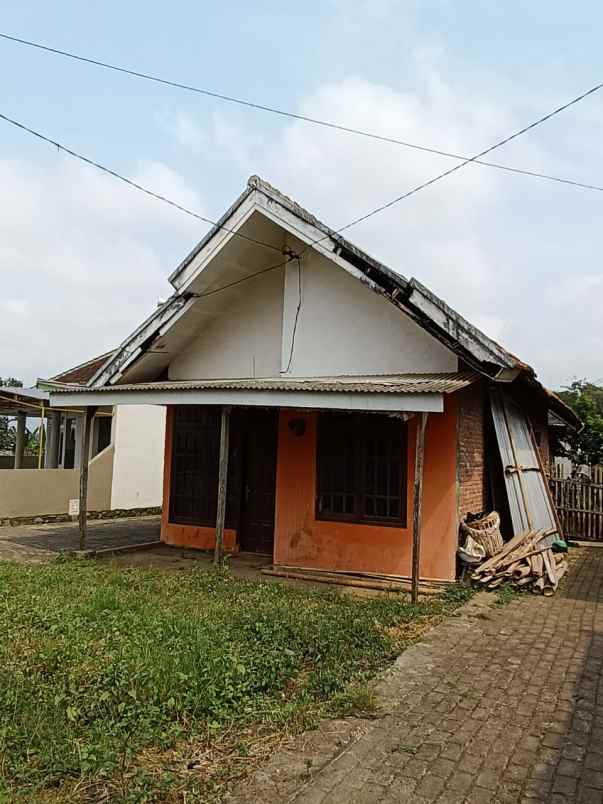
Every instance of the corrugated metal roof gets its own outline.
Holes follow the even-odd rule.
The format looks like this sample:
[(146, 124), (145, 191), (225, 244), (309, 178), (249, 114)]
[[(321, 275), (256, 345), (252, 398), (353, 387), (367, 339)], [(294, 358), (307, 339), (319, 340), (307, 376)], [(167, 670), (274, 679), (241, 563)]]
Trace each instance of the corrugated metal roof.
[(52, 393), (143, 391), (194, 391), (215, 389), (220, 390), (336, 392), (379, 393), (450, 393), (460, 390), (480, 378), (478, 374), (470, 372), (456, 373), (384, 375), (362, 376), (344, 376), (288, 379), (284, 378), (199, 380), (179, 381), (160, 381), (145, 383), (102, 386), (92, 388), (84, 386), (62, 385), (50, 386)]
[(34, 387), (25, 388), (16, 386), (0, 386), (0, 394), (4, 395), (9, 394), (12, 396), (43, 401), (48, 401), (48, 392)]

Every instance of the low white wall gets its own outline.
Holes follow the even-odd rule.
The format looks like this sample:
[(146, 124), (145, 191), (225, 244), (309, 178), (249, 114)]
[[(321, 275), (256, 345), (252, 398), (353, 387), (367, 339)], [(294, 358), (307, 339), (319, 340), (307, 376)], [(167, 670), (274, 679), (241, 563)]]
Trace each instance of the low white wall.
[[(21, 469), (17, 470), (0, 470), (0, 518), (29, 517), (69, 513), (69, 500), (79, 498), (79, 470), (51, 469)], [(113, 458), (113, 449), (108, 447), (91, 460), (89, 466), (88, 495), (88, 510), (93, 511), (108, 510), (110, 505)]]
[(119, 509), (157, 507), (162, 504), (163, 471), (166, 411), (164, 407), (148, 405), (123, 405), (115, 407), (113, 430), (114, 457), (111, 499), (111, 509)]

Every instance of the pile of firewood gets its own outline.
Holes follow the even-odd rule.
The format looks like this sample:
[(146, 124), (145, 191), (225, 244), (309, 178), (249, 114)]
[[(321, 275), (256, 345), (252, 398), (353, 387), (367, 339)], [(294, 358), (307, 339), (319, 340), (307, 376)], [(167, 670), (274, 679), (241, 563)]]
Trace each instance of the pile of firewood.
[(549, 596), (554, 594), (561, 578), (567, 570), (567, 562), (563, 554), (553, 552), (552, 547), (557, 537), (556, 530), (534, 530), (519, 534), (506, 543), (500, 551), (477, 567), (472, 574), (472, 579), (488, 589), (494, 589), (507, 582), (517, 587), (529, 587), (534, 593)]

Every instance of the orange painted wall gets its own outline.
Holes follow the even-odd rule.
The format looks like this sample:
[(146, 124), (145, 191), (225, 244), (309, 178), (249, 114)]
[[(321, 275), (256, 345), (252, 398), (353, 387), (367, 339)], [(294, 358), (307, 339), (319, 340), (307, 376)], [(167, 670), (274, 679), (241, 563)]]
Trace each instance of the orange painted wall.
[[(277, 472), (275, 541), (274, 562), (280, 564), (334, 570), (360, 571), (411, 576), (412, 510), (413, 502), (415, 419), (409, 421), (407, 482), (408, 486), (407, 527), (403, 528), (316, 520), (315, 514), (316, 478), (316, 439), (317, 413), (285, 410), (280, 412)], [(457, 408), (455, 397), (446, 395), (444, 414), (430, 414), (426, 434), (420, 576), (426, 579), (451, 580), (455, 579), (457, 538)], [(289, 419), (304, 417), (308, 425), (303, 437), (296, 437), (288, 427)]]
[[(209, 550), (215, 548), (215, 528), (202, 526), (184, 525), (169, 522), (172, 455), (174, 408), (169, 405), (167, 409), (164, 462), (163, 502), (161, 528), (161, 541), (172, 546), (187, 547)], [(232, 529), (224, 529), (224, 545), (226, 551), (233, 552), (238, 551), (237, 532)]]

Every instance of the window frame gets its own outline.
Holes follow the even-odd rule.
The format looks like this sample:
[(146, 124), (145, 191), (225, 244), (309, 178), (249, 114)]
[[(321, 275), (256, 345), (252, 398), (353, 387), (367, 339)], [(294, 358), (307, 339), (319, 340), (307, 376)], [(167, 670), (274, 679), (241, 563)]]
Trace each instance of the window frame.
[[(406, 528), (408, 513), (408, 429), (407, 422), (377, 414), (352, 414), (328, 412), (319, 412), (316, 431), (315, 486), (315, 520), (384, 527)], [(326, 493), (321, 491), (321, 474), (325, 469), (324, 464), (321, 471), (321, 458), (325, 455), (326, 447), (321, 447), (324, 429), (330, 420), (332, 424), (334, 418), (346, 422), (348, 437), (354, 437), (353, 465), (353, 513), (340, 513), (321, 510), (321, 498)], [(367, 447), (369, 440), (379, 436), (379, 431), (389, 439), (395, 426), (400, 427), (399, 434), (400, 453), (399, 490), (400, 512), (399, 517), (371, 516), (364, 513), (366, 496), (387, 496), (385, 495), (370, 495), (365, 478), (367, 455)]]

